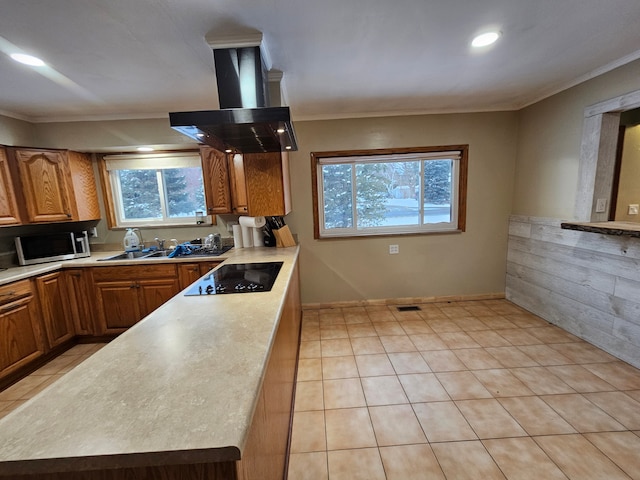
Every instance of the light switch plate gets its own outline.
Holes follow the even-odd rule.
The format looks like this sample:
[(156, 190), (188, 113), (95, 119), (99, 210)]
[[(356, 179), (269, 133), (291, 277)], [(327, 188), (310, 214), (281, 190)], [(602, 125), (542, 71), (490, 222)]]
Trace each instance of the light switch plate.
[(638, 215), (639, 211), (639, 205), (637, 204), (631, 204), (629, 205), (628, 206), (628, 215)]
[(595, 212), (598, 213), (602, 213), (606, 212), (607, 200), (608, 199), (601, 198), (597, 199)]
[(398, 254), (399, 252), (399, 245), (389, 245), (389, 254)]

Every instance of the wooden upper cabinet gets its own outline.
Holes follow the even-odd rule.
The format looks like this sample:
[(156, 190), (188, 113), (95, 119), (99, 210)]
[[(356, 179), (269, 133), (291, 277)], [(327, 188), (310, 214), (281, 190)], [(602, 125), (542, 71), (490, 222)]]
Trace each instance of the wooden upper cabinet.
[(69, 151), (67, 153), (78, 216), (77, 221), (96, 220), (100, 220), (101, 216), (98, 198), (96, 181), (90, 156), (84, 153)]
[(275, 215), (282, 216), (288, 214), (291, 210), (289, 179), (288, 156), (286, 152), (271, 152), (267, 153), (237, 154), (229, 156), (229, 164), (232, 198), (232, 202), (234, 213), (255, 216), (268, 216)]
[(0, 225), (16, 225), (21, 223), (19, 211), (14, 189), (11, 178), (7, 157), (4, 148), (0, 148)]
[(69, 221), (77, 220), (78, 216), (69, 166), (65, 151), (49, 151), (30, 149), (8, 149), (14, 161), (15, 174), (18, 178), (21, 188), (21, 193), (24, 198), (24, 207), (26, 211), (26, 223)]
[(229, 175), (227, 165), (226, 154), (210, 147), (201, 147), (200, 151), (201, 153), (204, 186), (207, 210), (207, 215), (227, 214), (232, 212), (230, 187), (229, 184)]

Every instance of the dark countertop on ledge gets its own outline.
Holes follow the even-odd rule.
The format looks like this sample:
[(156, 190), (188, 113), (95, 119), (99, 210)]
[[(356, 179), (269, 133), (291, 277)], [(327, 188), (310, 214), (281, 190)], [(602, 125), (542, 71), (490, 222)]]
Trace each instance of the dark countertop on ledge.
[(640, 238), (640, 223), (624, 222), (618, 222), (613, 221), (609, 222), (563, 222), (560, 228), (565, 229), (602, 234), (620, 236), (627, 236)]

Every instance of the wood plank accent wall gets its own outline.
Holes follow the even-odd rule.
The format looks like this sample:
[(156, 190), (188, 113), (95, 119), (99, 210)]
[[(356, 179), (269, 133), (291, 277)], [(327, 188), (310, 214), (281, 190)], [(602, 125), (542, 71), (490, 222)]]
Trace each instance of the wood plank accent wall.
[(601, 348), (611, 354), (635, 366), (640, 368), (640, 239), (560, 229), (562, 220), (522, 216), (510, 217), (506, 285), (506, 298), (529, 311)]

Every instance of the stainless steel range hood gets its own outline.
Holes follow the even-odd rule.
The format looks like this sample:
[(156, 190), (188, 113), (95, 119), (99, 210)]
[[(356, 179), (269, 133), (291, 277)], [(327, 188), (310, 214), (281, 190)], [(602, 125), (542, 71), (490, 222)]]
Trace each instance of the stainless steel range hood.
[(231, 150), (252, 153), (297, 150), (297, 143), (288, 107), (270, 106), (268, 79), (261, 52), (260, 45), (217, 48), (209, 42), (213, 49), (218, 94), (221, 110), (181, 112), (169, 113), (171, 127), (201, 143), (205, 143), (222, 150)]

